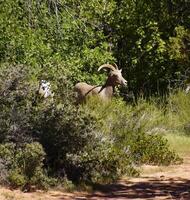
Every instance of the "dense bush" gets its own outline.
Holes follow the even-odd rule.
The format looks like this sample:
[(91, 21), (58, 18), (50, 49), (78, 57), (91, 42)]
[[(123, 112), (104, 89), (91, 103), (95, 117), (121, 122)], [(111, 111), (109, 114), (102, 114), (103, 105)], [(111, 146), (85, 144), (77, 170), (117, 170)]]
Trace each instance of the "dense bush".
[(175, 153), (171, 151), (167, 142), (160, 134), (162, 134), (166, 132), (164, 124), (165, 116), (161, 108), (157, 107), (153, 102), (148, 102), (141, 100), (134, 106), (130, 105), (126, 105), (123, 101), (119, 100), (112, 101), (111, 103), (102, 104), (98, 103), (92, 99), (92, 102), (85, 106), (85, 109), (90, 109), (93, 115), (97, 117), (99, 125), (103, 131), (105, 135), (111, 136), (115, 144), (115, 148), (124, 149), (134, 164), (140, 164), (144, 163), (155, 164), (163, 164), (167, 165), (171, 163), (180, 161), (179, 157)]
[[(124, 172), (124, 166), (121, 173), (120, 166), (122, 164), (128, 166), (126, 169), (132, 168), (128, 156), (122, 151), (114, 149), (114, 143), (111, 137), (104, 135), (101, 130), (97, 128), (97, 119), (92, 116), (91, 112), (87, 112), (82, 109), (78, 109), (72, 102), (72, 94), (65, 82), (65, 89), (58, 81), (55, 90), (54, 100), (50, 99), (45, 100), (38, 98), (36, 92), (38, 84), (37, 79), (31, 80), (27, 78), (32, 74), (25, 66), (14, 66), (7, 68), (2, 68), (1, 85), (1, 91), (3, 95), (0, 97), (1, 103), (1, 143), (11, 143), (15, 145), (15, 150), (9, 154), (15, 155), (14, 151), (18, 150), (28, 143), (35, 141), (39, 141), (43, 146), (46, 153), (45, 166), (49, 171), (49, 175), (60, 177), (67, 177), (75, 182), (84, 181), (92, 182), (93, 181), (103, 180), (104, 178), (113, 179)], [(29, 182), (33, 182), (38, 176), (30, 175), (27, 165), (22, 169), (22, 164), (9, 173), (9, 181), (18, 186), (25, 185)], [(20, 159), (24, 161), (30, 157), (30, 152), (26, 150), (26, 153), (21, 153)], [(33, 153), (34, 160), (27, 161), (31, 163), (39, 160)], [(121, 157), (127, 158), (121, 162)], [(4, 159), (10, 160), (8, 155)], [(6, 74), (7, 80), (3, 74)], [(14, 88), (12, 86), (14, 82)]]
[(113, 180), (125, 174), (137, 176), (138, 172), (134, 166), (144, 163), (159, 164), (170, 164), (178, 159), (176, 155), (168, 149), (166, 142), (159, 136), (150, 133), (162, 120), (161, 113), (157, 107), (151, 104), (141, 101), (136, 106), (126, 105), (122, 100), (113, 100), (112, 102), (104, 103), (96, 99), (90, 99), (86, 105), (76, 106), (74, 100), (69, 84), (63, 76), (65, 84), (60, 83), (60, 79), (55, 77), (53, 89), (55, 94), (53, 98), (44, 99), (39, 97), (36, 91), (38, 88), (38, 82), (37, 78), (32, 80), (29, 78), (32, 72), (25, 66), (16, 65), (8, 68), (2, 68), (1, 75), (6, 74), (7, 80), (4, 75), (0, 77), (2, 82), (0, 90), (2, 94), (0, 98), (1, 103), (0, 107), (1, 113), (1, 146), (2, 150), (1, 159), (7, 162), (5, 167), (8, 171), (7, 176), (7, 180), (14, 186), (20, 186), (24, 188), (29, 188), (33, 185), (46, 188), (48, 184), (55, 182), (48, 178), (47, 174), (51, 177), (57, 177), (57, 179), (67, 179), (71, 180), (75, 183), (87, 182), (88, 183)]
[(41, 144), (37, 143), (38, 142), (34, 142), (32, 143), (28, 143), (23, 145), (19, 147), (17, 147), (15, 143), (9, 143), (1, 144), (0, 147), (0, 156), (3, 161), (4, 159), (4, 164), (6, 167), (7, 172), (6, 175), (5, 180), (13, 187), (20, 187), (25, 190), (30, 190), (32, 186), (36, 186), (36, 187), (45, 189), (48, 185), (50, 181), (50, 180), (45, 174), (43, 167), (43, 161), (45, 157), (45, 153)]
[(62, 101), (56, 102), (56, 106), (51, 107), (47, 110), (40, 114), (39, 121), (35, 124), (36, 132), (36, 136), (44, 147), (47, 154), (47, 159), (46, 164), (50, 166), (52, 170), (52, 174), (56, 176), (65, 176), (76, 183), (84, 181), (89, 183), (99, 181), (112, 180), (116, 178), (120, 175), (126, 172), (136, 173), (136, 171), (131, 164), (132, 162), (129, 155), (122, 149), (115, 148), (115, 143), (112, 137), (104, 134), (98, 125), (98, 119), (88, 109), (88, 111), (82, 107), (78, 108), (74, 105), (72, 105), (70, 99), (66, 99), (63, 97)]

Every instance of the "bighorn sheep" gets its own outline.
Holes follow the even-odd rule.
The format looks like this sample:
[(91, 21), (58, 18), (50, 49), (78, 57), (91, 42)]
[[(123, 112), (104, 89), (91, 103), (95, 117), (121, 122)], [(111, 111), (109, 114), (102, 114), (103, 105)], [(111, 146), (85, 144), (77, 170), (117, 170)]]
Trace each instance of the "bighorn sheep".
[(93, 86), (86, 83), (77, 83), (74, 88), (74, 89), (77, 93), (77, 103), (79, 103), (83, 102), (86, 98), (87, 96), (92, 95), (97, 95), (103, 100), (107, 100), (111, 99), (112, 95), (113, 95), (114, 87), (118, 85), (127, 85), (127, 81), (123, 78), (121, 69), (120, 71), (115, 63), (115, 68), (113, 65), (109, 64), (103, 64), (98, 68), (98, 72), (99, 71), (104, 68), (110, 69), (110, 71), (107, 79), (104, 85), (102, 86)]

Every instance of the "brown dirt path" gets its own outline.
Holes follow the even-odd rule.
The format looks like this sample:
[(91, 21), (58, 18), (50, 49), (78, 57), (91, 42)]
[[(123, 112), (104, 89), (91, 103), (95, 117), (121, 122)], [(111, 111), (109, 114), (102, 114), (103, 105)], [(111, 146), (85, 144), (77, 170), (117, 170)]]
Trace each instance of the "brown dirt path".
[(176, 165), (168, 167), (143, 166), (143, 172), (141, 177), (137, 178), (123, 179), (114, 184), (106, 185), (97, 187), (96, 191), (92, 194), (80, 193), (66, 193), (58, 191), (41, 192), (27, 193), (23, 193), (17, 190), (12, 191), (4, 188), (0, 188), (0, 200), (190, 200), (190, 155), (185, 157), (184, 158), (184, 163), (180, 165)]
[(99, 187), (99, 192), (95, 192), (93, 195), (89, 195), (87, 199), (92, 200), (125, 200), (123, 199), (130, 200), (186, 200), (190, 200), (190, 156), (186, 156), (184, 159), (184, 163), (179, 165), (175, 165), (167, 167), (162, 167), (145, 165), (142, 167), (143, 171), (141, 177), (137, 178), (133, 178), (122, 180), (118, 183)]

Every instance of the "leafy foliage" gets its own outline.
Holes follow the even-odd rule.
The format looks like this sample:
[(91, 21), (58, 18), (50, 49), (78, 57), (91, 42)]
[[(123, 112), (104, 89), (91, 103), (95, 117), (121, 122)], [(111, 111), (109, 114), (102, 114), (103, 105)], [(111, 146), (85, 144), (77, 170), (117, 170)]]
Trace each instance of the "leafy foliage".
[(171, 94), (170, 95), (168, 99), (168, 104), (167, 119), (167, 127), (172, 131), (178, 132), (185, 133), (188, 135), (189, 135), (190, 126), (189, 121), (190, 123), (189, 118), (190, 115), (189, 110), (189, 98), (190, 98), (189, 94), (185, 94), (183, 91), (179, 90), (178, 91)]
[[(163, 164), (167, 165), (173, 162), (180, 162), (179, 157), (175, 153), (170, 150), (166, 140), (163, 139), (161, 135), (157, 135), (163, 132), (164, 124), (165, 117), (159, 108), (156, 107), (154, 103), (148, 103), (142, 100), (140, 100), (136, 106), (126, 105), (121, 101), (115, 100), (115, 102), (107, 103), (105, 105), (90, 102), (85, 109), (90, 109), (93, 114), (97, 117), (99, 124), (105, 135), (110, 135), (115, 144), (115, 148), (120, 152), (124, 151), (131, 160), (133, 164), (140, 164), (144, 163), (151, 164), (156, 164), (158, 165)], [(123, 166), (123, 171), (127, 167)], [(92, 107), (92, 106), (96, 105), (96, 108)]]
[(185, 0), (179, 1), (170, 1), (148, 2), (143, 0), (136, 2), (129, 0), (123, 1), (112, 0), (108, 2), (102, 0), (90, 2), (86, 0), (78, 2), (74, 0), (70, 1), (41, 1), (21, 0), (17, 1), (9, 0), (1, 3), (0, 26), (0, 48), (1, 62), (18, 63), (25, 64), (36, 68), (40, 74), (50, 78), (52, 73), (60, 72), (65, 74), (72, 83), (85, 80), (94, 83), (100, 83), (103, 77), (96, 74), (96, 67), (105, 62), (116, 61), (123, 69), (129, 82), (129, 88), (136, 94), (142, 93), (146, 95), (162, 93), (166, 92), (168, 86), (173, 87), (180, 77), (189, 66), (189, 2)]
[[(0, 167), (2, 171), (0, 179), (4, 184), (8, 180), (15, 186), (25, 187), (31, 185), (35, 185), (46, 188), (48, 184), (53, 184), (54, 180), (48, 178), (47, 174), (52, 177), (68, 179), (76, 183), (87, 182), (110, 181), (126, 173), (133, 175), (138, 174), (135, 166), (142, 163), (161, 164), (169, 164), (179, 159), (169, 148), (161, 136), (156, 134), (164, 131), (168, 115), (177, 121), (175, 129), (181, 128), (188, 129), (188, 113), (181, 107), (188, 105), (188, 97), (182, 95), (170, 97), (168, 101), (172, 104), (165, 105), (166, 109), (155, 106), (151, 101), (137, 100), (140, 96), (161, 95), (166, 93), (174, 87), (184, 85), (183, 81), (188, 78), (190, 38), (189, 27), (189, 2), (185, 0), (161, 1), (154, 1), (110, 0), (78, 1), (74, 0), (62, 1), (48, 0), (44, 1), (34, 0), (8, 0), (0, 2), (0, 149)], [(110, 63), (116, 62), (123, 70), (124, 77), (128, 80), (129, 86), (128, 90), (135, 94), (135, 105), (126, 105), (124, 101), (117, 100), (104, 105), (100, 102), (91, 102), (85, 106), (78, 107), (74, 104), (72, 88), (77, 81), (84, 81), (94, 84), (101, 84), (105, 77), (97, 73), (97, 67), (104, 63)], [(45, 99), (39, 97), (37, 93), (39, 82), (43, 79), (50, 81), (55, 94), (53, 99), (49, 98)], [(127, 90), (118, 90), (125, 98)], [(174, 105), (172, 111), (168, 109), (168, 105)], [(175, 112), (182, 116), (178, 121)], [(30, 170), (33, 165), (34, 171)], [(172, 119), (168, 125), (171, 126)], [(181, 96), (184, 100), (180, 100)]]
[[(111, 20), (112, 34), (114, 45), (114, 56), (117, 58), (118, 62), (126, 72), (127, 80), (129, 80), (129, 85), (136, 95), (140, 94), (149, 95), (166, 93), (168, 86), (173, 87), (177, 84), (179, 86), (180, 75), (184, 75), (189, 66), (189, 28), (188, 24), (189, 18), (189, 11), (188, 10), (189, 2), (185, 1), (161, 1), (157, 2), (153, 1), (151, 2), (142, 0), (137, 2), (131, 1), (126, 1), (117, 1), (114, 16)], [(182, 61), (184, 65), (180, 65)]]
[(2, 144), (0, 145), (0, 149), (1, 151), (0, 156), (5, 162), (5, 167), (6, 165), (8, 171), (6, 179), (8, 180), (11, 186), (16, 187), (21, 187), (26, 190), (30, 190), (31, 186), (34, 185), (38, 187), (39, 188), (46, 188), (49, 179), (44, 175), (44, 172), (42, 168), (43, 166), (43, 160), (45, 157), (45, 152), (44, 152), (42, 147), (39, 143), (35, 142), (32, 143), (23, 145), (23, 146), (18, 148), (14, 143), (8, 143)]

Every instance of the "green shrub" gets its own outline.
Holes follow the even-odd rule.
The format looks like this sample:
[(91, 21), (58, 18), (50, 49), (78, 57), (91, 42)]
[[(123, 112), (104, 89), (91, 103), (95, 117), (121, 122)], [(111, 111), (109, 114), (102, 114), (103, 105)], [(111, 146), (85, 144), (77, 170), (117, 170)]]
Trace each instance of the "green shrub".
[(0, 184), (3, 185), (7, 184), (8, 170), (8, 168), (6, 164), (6, 160), (5, 160), (0, 157)]
[(0, 134), (0, 143), (7, 142), (14, 142), (15, 144), (19, 144), (32, 141), (32, 120), (31, 116), (33, 108), (32, 109), (32, 104), (35, 97), (38, 86), (37, 80), (30, 80), (32, 73), (26, 66), (20, 65), (10, 66), (4, 65), (0, 67), (0, 94), (1, 92), (0, 101), (0, 127), (1, 125)]
[(26, 144), (23, 145), (18, 148), (12, 143), (8, 143), (2, 144), (0, 146), (0, 158), (3, 159), (8, 170), (7, 176), (6, 178), (9, 182), (11, 186), (25, 188), (27, 185), (27, 190), (30, 190), (30, 187), (33, 185), (39, 188), (47, 188), (48, 184), (50, 181), (46, 174), (45, 173), (43, 167), (43, 161), (45, 157), (45, 153), (42, 147), (39, 143), (35, 142), (34, 143)]
[(9, 182), (10, 183), (12, 187), (22, 187), (26, 185), (27, 181), (25, 176), (21, 173), (19, 169), (13, 169), (9, 174), (8, 178)]
[(179, 163), (182, 161), (176, 153), (171, 150), (170, 149), (166, 139), (163, 138), (163, 136), (150, 134), (139, 132), (140, 133), (136, 133), (136, 135), (132, 134), (133, 138), (126, 137), (126, 142), (129, 146), (132, 154), (135, 158), (137, 164), (144, 164), (163, 165), (168, 165), (172, 163)]
[(188, 135), (190, 134), (190, 113), (189, 109), (190, 105), (190, 94), (186, 94), (183, 90), (177, 90), (179, 91), (170, 94), (168, 98), (167, 115), (166, 114), (167, 125), (168, 129), (172, 130), (173, 132), (184, 133)]
[(73, 192), (76, 188), (77, 187), (73, 184), (74, 183), (66, 178), (64, 178), (62, 182), (62, 185), (67, 192)]
[[(175, 153), (171, 151), (167, 142), (160, 134), (163, 133), (162, 127), (165, 128), (165, 117), (163, 113), (161, 108), (157, 107), (153, 102), (148, 102), (140, 100), (135, 106), (127, 105), (123, 102), (119, 100), (116, 100), (108, 103), (102, 104), (96, 103), (97, 99), (92, 99), (93, 103), (89, 102), (89, 104), (84, 106), (88, 111), (92, 112), (93, 115), (97, 117), (99, 125), (104, 132), (105, 135), (109, 135), (112, 139), (114, 141), (114, 145), (120, 153), (124, 148), (129, 154), (133, 164), (140, 164), (144, 163), (151, 164), (162, 164), (166, 165), (180, 161), (179, 157)], [(92, 106), (96, 104), (96, 108)]]
[(35, 176), (39, 173), (37, 172), (42, 170), (43, 162), (43, 161), (45, 157), (45, 153), (43, 149), (42, 145), (36, 142), (32, 142), (34, 143), (26, 144), (22, 150), (23, 151), (18, 151), (15, 157), (16, 157), (17, 162), (17, 166), (29, 181)]

